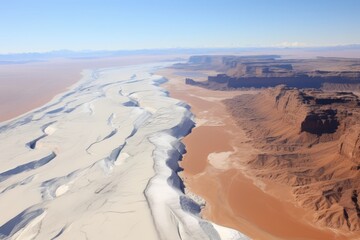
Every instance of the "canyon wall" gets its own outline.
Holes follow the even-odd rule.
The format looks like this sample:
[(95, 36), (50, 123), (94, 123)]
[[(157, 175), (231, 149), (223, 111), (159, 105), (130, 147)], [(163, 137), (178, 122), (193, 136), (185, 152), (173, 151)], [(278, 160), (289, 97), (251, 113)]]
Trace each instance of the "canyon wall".
[(360, 231), (360, 209), (358, 201), (358, 194), (360, 190), (360, 118), (359, 99), (351, 93), (344, 92), (334, 93), (328, 93), (316, 90), (301, 90), (282, 87), (266, 90), (256, 95), (241, 95), (225, 102), (229, 110), (241, 126), (245, 128), (254, 145), (261, 153), (248, 162), (249, 171), (257, 178), (264, 179), (287, 185), (291, 188), (297, 202), (302, 206), (313, 211), (315, 223), (344, 232), (353, 231)]

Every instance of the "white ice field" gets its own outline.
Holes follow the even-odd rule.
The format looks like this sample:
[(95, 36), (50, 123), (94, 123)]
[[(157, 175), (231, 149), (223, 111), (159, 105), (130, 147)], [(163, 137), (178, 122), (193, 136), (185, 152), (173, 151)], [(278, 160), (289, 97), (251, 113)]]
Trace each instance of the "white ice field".
[(183, 185), (176, 172), (184, 149), (181, 138), (189, 133), (194, 124), (192, 113), (186, 104), (170, 97), (160, 85), (165, 79), (152, 73), (157, 69), (169, 65), (168, 62), (142, 65), (83, 71), (83, 78), (68, 91), (54, 98), (51, 102), (20, 117), (0, 124), (0, 239), (89, 239), (160, 240), (199, 239), (247, 239), (244, 235), (234, 230), (221, 227), (199, 217), (200, 206), (183, 193)]

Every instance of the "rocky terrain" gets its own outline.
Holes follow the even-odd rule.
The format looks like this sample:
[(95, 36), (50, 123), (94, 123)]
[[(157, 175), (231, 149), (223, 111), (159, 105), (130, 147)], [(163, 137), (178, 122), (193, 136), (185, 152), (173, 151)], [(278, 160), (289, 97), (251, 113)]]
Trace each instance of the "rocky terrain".
[(241, 126), (245, 129), (253, 144), (261, 153), (247, 163), (249, 171), (254, 177), (269, 180), (276, 183), (285, 184), (291, 188), (298, 204), (313, 213), (313, 221), (318, 224), (327, 227), (346, 233), (360, 231), (360, 209), (359, 205), (360, 181), (360, 100), (351, 92), (325, 92), (313, 89), (296, 89), (281, 86), (273, 89), (264, 90), (255, 95), (241, 95), (225, 102), (229, 110)]
[(240, 88), (259, 88), (274, 87), (278, 85), (283, 84), (289, 87), (306, 88), (315, 88), (319, 89), (325, 87), (332, 90), (341, 89), (360, 89), (360, 60), (348, 58), (329, 58), (319, 57), (315, 59), (283, 59), (276, 55), (261, 55), (257, 56), (191, 56), (187, 64), (179, 64), (175, 67), (197, 70), (211, 69), (220, 72), (214, 76), (209, 76), (207, 81), (196, 81), (190, 78), (186, 78), (186, 83), (217, 90), (228, 90)]

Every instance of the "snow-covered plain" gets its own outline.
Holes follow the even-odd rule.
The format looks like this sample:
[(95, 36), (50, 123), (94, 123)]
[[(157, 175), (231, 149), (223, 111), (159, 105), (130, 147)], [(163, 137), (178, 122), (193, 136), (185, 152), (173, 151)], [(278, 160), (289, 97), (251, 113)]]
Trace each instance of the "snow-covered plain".
[(182, 182), (176, 173), (179, 169), (178, 162), (185, 150), (180, 138), (189, 133), (194, 124), (192, 115), (187, 104), (168, 97), (167, 92), (159, 86), (166, 79), (152, 74), (155, 70), (170, 63), (159, 63), (106, 69), (88, 70), (83, 71), (83, 79), (66, 92), (58, 96), (44, 106), (13, 120), (0, 124), (0, 239), (148, 239), (176, 240), (181, 239), (247, 239), (244, 235), (234, 230), (219, 226), (203, 219), (199, 216), (200, 206), (184, 194)]

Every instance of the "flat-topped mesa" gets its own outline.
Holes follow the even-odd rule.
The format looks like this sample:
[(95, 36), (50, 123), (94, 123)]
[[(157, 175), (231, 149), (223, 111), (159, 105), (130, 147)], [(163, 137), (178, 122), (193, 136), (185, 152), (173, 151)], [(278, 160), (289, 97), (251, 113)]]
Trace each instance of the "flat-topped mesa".
[(200, 83), (196, 81), (188, 81), (187, 84), (196, 85), (217, 90), (229, 90), (239, 88), (261, 88), (274, 87), (282, 84), (289, 87), (304, 88), (322, 88), (326, 83), (328, 88), (341, 88), (340, 84), (351, 84), (352, 89), (355, 87), (360, 88), (360, 59), (330, 58), (306, 59), (279, 59), (280, 56), (272, 55), (250, 56), (194, 56), (190, 58), (188, 64), (181, 65), (181, 67), (197, 69), (212, 69), (221, 73), (214, 76), (209, 76), (207, 81)]
[(360, 101), (356, 95), (346, 92), (325, 92), (313, 89), (296, 89), (284, 87), (278, 87), (262, 91), (256, 95), (241, 95), (229, 100), (224, 101), (231, 113), (245, 130), (255, 146), (261, 153), (248, 162), (249, 173), (258, 179), (265, 179), (287, 185), (291, 188), (297, 203), (313, 213), (314, 221), (324, 226), (348, 233), (352, 231), (360, 232), (360, 211), (358, 205), (357, 195), (360, 191)]

